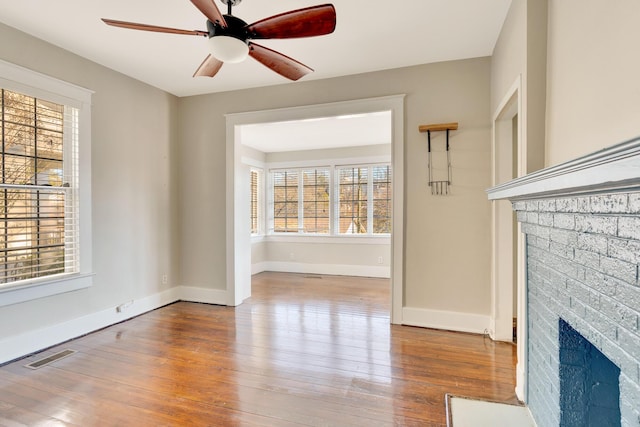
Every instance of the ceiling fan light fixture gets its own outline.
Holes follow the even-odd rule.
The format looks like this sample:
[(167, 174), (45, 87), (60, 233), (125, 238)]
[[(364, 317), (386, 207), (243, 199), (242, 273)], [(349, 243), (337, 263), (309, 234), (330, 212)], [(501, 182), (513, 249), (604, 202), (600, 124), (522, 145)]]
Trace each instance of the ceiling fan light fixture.
[(213, 56), (219, 60), (226, 63), (238, 63), (243, 61), (247, 58), (249, 51), (248, 44), (244, 41), (235, 37), (222, 35), (212, 37), (209, 39), (210, 49)]

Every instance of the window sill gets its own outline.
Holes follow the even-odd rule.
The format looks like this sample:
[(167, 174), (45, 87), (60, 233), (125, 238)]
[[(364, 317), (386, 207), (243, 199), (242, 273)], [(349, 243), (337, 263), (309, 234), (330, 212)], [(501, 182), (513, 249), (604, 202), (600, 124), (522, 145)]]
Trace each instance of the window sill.
[(292, 234), (285, 233), (281, 234), (272, 234), (265, 236), (265, 240), (270, 242), (287, 243), (306, 243), (329, 244), (348, 244), (359, 245), (364, 244), (381, 245), (390, 244), (390, 235), (378, 235), (374, 236), (368, 235), (336, 235), (304, 234)]
[(90, 287), (92, 284), (94, 274), (88, 274), (71, 274), (49, 279), (43, 278), (19, 285), (13, 286), (7, 285), (0, 287), (0, 307), (28, 301), (59, 294), (73, 291)]

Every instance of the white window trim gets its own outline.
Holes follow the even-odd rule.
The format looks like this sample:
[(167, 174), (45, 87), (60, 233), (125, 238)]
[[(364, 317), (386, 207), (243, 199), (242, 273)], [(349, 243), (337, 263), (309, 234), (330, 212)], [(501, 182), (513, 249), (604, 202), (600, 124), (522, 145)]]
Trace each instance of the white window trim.
[(0, 287), (0, 307), (90, 287), (93, 281), (92, 260), (91, 195), (91, 101), (93, 92), (79, 86), (0, 60), (0, 87), (38, 98), (77, 108), (79, 113), (79, 145), (78, 174), (79, 178), (78, 197), (79, 252), (80, 266), (79, 272), (75, 273), (27, 280), (14, 285), (4, 285)]
[(355, 234), (349, 235), (345, 234), (335, 235), (301, 233), (303, 234), (285, 233), (275, 233), (270, 235), (264, 236), (264, 240), (269, 242), (286, 243), (307, 243), (330, 244), (338, 243), (343, 244), (386, 245), (390, 244), (391, 234), (379, 234), (373, 235)]

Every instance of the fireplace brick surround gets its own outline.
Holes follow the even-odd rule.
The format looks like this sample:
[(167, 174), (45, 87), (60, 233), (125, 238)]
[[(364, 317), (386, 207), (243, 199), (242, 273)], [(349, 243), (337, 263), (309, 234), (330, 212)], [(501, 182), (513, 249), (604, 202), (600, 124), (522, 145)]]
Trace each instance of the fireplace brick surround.
[(539, 426), (560, 426), (559, 328), (558, 319), (562, 318), (620, 368), (620, 409), (623, 426), (640, 426), (640, 285), (638, 281), (638, 266), (640, 262), (640, 193), (622, 193), (523, 201), (515, 202), (514, 206), (526, 237), (528, 295), (528, 405)]
[(640, 138), (623, 143), (564, 164), (545, 169), (488, 190), (489, 200), (507, 200), (511, 202), (525, 239), (525, 256), (526, 340), (525, 399), (538, 427), (562, 426), (561, 402), (568, 399), (560, 396), (560, 349), (559, 336), (561, 319), (576, 331), (619, 368), (619, 392), (620, 426), (640, 427)]

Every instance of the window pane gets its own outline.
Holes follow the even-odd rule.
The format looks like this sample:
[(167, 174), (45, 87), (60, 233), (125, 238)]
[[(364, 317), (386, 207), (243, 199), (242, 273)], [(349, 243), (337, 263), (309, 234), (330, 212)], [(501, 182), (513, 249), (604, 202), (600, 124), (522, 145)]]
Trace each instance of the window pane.
[(367, 234), (367, 193), (368, 171), (368, 167), (355, 167), (353, 168), (343, 168), (339, 169), (339, 232), (345, 234)]
[(0, 220), (2, 236), (0, 240), (0, 282), (4, 283), (36, 277), (64, 272), (64, 257), (65, 239), (64, 220), (65, 192), (60, 190), (45, 191), (17, 189), (5, 189), (0, 191)]
[(373, 234), (391, 233), (391, 193), (392, 189), (391, 182), (391, 171), (390, 166), (373, 166)]
[(22, 125), (33, 127), (35, 123), (35, 99), (12, 91), (5, 90), (3, 91), (4, 111), (4, 121), (7, 123), (21, 124)]
[(273, 213), (274, 221), (274, 232), (298, 232), (298, 171), (273, 171), (274, 210)]
[(38, 157), (43, 158), (62, 160), (63, 152), (63, 136), (61, 132), (57, 132), (46, 130), (37, 130), (37, 139), (36, 144)]
[(329, 234), (329, 217), (330, 213), (329, 204), (329, 186), (330, 182), (328, 169), (314, 169), (303, 171), (303, 212), (304, 218), (303, 231), (307, 233), (318, 233)]
[(4, 124), (4, 153), (18, 155), (34, 156), (35, 148), (35, 128), (23, 124), (13, 123), (5, 121)]
[[(0, 188), (0, 284), (65, 272), (65, 211), (67, 190), (62, 188), (63, 152), (64, 105), (40, 101), (28, 96), (5, 90), (0, 90), (1, 126), (0, 168), (1, 184), (22, 185), (26, 188)], [(28, 188), (34, 185), (53, 187), (49, 189)]]

